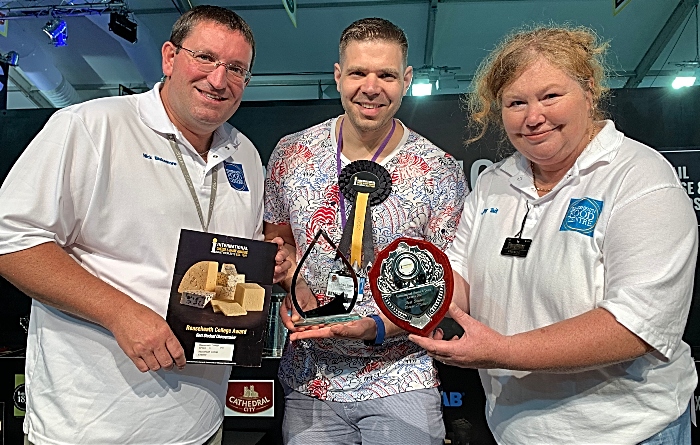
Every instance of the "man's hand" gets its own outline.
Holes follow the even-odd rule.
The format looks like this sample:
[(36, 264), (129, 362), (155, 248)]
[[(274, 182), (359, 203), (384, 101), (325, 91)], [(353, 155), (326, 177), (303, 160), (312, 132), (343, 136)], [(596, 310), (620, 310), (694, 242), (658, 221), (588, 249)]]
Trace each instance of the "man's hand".
[(365, 317), (358, 320), (340, 324), (335, 324), (328, 326), (319, 326), (314, 329), (310, 329), (294, 332), (290, 334), (290, 340), (293, 341), (302, 339), (317, 338), (340, 338), (345, 339), (374, 340), (377, 335), (377, 326), (373, 319)]
[[(280, 308), (280, 318), (287, 329), (292, 332), (302, 331), (315, 327), (298, 327), (294, 326), (294, 323), (302, 319), (301, 318), (293, 304), (291, 294), (289, 292)], [(316, 297), (308, 287), (305, 281), (300, 279), (297, 283), (295, 293), (297, 300), (303, 311), (308, 311), (318, 307), (318, 301)]]
[(164, 319), (148, 307), (136, 302), (129, 296), (91, 274), (82, 267), (54, 242), (47, 242), (31, 248), (0, 256), (0, 274), (22, 291), (34, 299), (65, 312), (100, 325), (112, 332), (119, 345), (140, 371), (169, 369), (174, 366), (183, 367), (185, 362), (183, 349)]
[(163, 369), (169, 370), (176, 366), (180, 369), (184, 368), (186, 362), (183, 348), (165, 320), (151, 309), (133, 301), (128, 308), (121, 308), (119, 317), (115, 317), (110, 326), (105, 326), (113, 333), (118, 344), (141, 372), (156, 371)]
[(288, 258), (289, 253), (284, 247), (285, 241), (280, 237), (276, 237), (269, 241), (278, 245), (278, 250), (275, 259), (276, 267), (275, 265), (274, 273), (273, 282), (278, 283), (282, 282), (287, 276), (288, 272), (291, 268), (292, 264)]

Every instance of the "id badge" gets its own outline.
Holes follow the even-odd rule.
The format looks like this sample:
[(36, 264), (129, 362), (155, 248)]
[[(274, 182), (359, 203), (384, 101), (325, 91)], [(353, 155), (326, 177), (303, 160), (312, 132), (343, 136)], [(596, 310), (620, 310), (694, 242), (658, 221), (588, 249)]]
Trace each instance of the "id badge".
[(366, 281), (366, 277), (359, 276), (358, 279), (359, 290), (358, 293), (358, 301), (363, 301), (364, 299), (364, 289)]
[(501, 251), (501, 255), (507, 256), (522, 257), (526, 257), (531, 245), (532, 241), (531, 239), (513, 238), (506, 238), (503, 246)]
[(334, 271), (329, 274), (326, 289), (326, 296), (329, 297), (341, 298), (341, 301), (348, 302), (353, 299), (354, 291), (354, 282), (352, 277), (347, 275), (341, 271)]

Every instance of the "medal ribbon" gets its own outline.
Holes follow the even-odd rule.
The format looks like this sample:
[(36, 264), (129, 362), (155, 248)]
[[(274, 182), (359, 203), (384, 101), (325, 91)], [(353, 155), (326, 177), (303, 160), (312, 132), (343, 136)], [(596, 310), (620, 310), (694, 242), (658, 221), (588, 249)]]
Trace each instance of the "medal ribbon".
[[(366, 250), (371, 249), (370, 255), (373, 256), (373, 244), (371, 224), (371, 211), (367, 212), (369, 197), (368, 193), (358, 192), (350, 216), (353, 221), (350, 251), (350, 262), (355, 270), (359, 270), (362, 266), (363, 243)], [(337, 146), (336, 161), (338, 178), (341, 174), (341, 156), (343, 145), (343, 132), (344, 117), (340, 124)], [(378, 149), (371, 158), (371, 162), (376, 162), (376, 160), (388, 144), (395, 131), (396, 125), (396, 121), (392, 118), (392, 126), (389, 132), (380, 145)], [(339, 200), (341, 221), (341, 225), (344, 234), (342, 238), (347, 238), (345, 233), (347, 221), (344, 198), (341, 190), (339, 189)]]
[(362, 257), (363, 235), (365, 224), (366, 213), (369, 194), (367, 193), (358, 193), (356, 198), (353, 227), (351, 246), (350, 264), (356, 269), (361, 265)]
[[(336, 157), (337, 171), (337, 176), (340, 177), (342, 169), (341, 166), (341, 155), (343, 144), (343, 132), (344, 116), (340, 124), (337, 145), (337, 153)], [(383, 151), (394, 133), (396, 125), (395, 119), (392, 119), (392, 126), (390, 131), (377, 150), (371, 159), (371, 162), (375, 162), (378, 157)], [(344, 199), (341, 191), (339, 189), (339, 197), (341, 221), (341, 226), (344, 230), (347, 222)]]

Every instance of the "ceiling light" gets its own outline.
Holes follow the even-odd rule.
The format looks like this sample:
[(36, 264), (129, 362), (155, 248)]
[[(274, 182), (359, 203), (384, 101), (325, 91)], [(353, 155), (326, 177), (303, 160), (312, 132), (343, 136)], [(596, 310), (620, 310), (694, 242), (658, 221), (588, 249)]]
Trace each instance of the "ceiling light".
[(65, 21), (57, 18), (55, 18), (46, 23), (46, 24), (42, 29), (50, 38), (55, 47), (63, 46), (67, 46), (67, 25)]
[(696, 78), (695, 76), (682, 76), (680, 75), (676, 77), (672, 83), (672, 87), (675, 89), (680, 89), (678, 88), (693, 86), (695, 82)]
[(697, 62), (684, 62), (681, 64), (676, 64), (681, 68), (677, 74), (676, 78), (672, 81), (672, 87), (675, 89), (680, 89), (678, 88), (693, 86), (695, 82), (696, 78), (696, 70)]
[(132, 43), (137, 42), (137, 24), (128, 18), (127, 12), (110, 12), (109, 30), (118, 36)]
[(14, 51), (9, 51), (8, 53), (4, 55), (0, 54), (0, 62), (2, 62), (6, 63), (10, 66), (17, 66), (19, 57), (18, 53)]
[(418, 79), (412, 84), (411, 91), (411, 96), (426, 96), (432, 94), (432, 83), (430, 83), (429, 79)]

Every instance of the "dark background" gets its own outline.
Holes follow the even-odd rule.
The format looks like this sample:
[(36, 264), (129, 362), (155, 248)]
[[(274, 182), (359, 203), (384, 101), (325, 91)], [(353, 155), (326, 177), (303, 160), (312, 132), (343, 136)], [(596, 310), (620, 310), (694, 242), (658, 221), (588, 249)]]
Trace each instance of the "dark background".
[[(700, 86), (677, 90), (655, 88), (614, 90), (606, 107), (618, 128), (630, 137), (658, 149), (677, 168), (691, 198), (700, 218)], [(478, 142), (466, 147), (463, 142), (467, 138), (466, 117), (460, 97), (442, 95), (430, 97), (406, 97), (397, 115), (406, 125), (429, 139), (464, 163), (465, 174), (470, 183), (484, 167), (498, 158), (497, 150), (499, 135), (491, 133)], [(244, 103), (230, 121), (252, 140), (266, 163), (277, 141), (284, 135), (296, 132), (341, 113), (342, 109), (339, 100), (315, 100), (317, 101)], [(476, 371), (439, 366), (442, 384), (445, 422), (453, 444), (492, 444), (493, 440), (485, 425), (483, 413), (484, 397)], [(12, 395), (14, 388), (14, 374), (23, 370), (23, 360), (19, 357), (11, 358), (12, 351), (24, 347), (26, 336), (19, 323), (19, 318), (29, 314), (30, 300), (0, 277), (0, 403), (5, 402), (3, 429), (0, 439), (4, 436), (7, 444), (16, 443), (7, 439), (21, 428), (21, 418), (13, 418)], [(8, 110), (0, 112), (0, 180), (1, 182), (24, 148), (55, 110), (39, 109), (35, 110)], [(694, 297), (684, 339), (691, 345), (695, 357), (700, 357), (700, 275), (696, 270)], [(242, 421), (237, 418), (227, 418), (225, 429), (274, 430), (265, 443), (277, 443), (282, 408), (279, 396), (274, 419), (266, 420)], [(243, 377), (270, 378), (274, 377), (277, 360), (267, 359), (259, 373), (254, 370), (234, 370), (234, 377), (239, 374)]]

